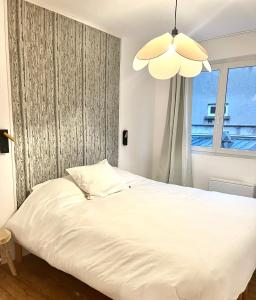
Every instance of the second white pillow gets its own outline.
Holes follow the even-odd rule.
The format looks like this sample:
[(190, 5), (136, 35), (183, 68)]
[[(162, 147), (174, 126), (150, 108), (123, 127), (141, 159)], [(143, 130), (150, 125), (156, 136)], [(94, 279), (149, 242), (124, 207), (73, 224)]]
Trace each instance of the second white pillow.
[(117, 173), (114, 168), (110, 165), (106, 159), (96, 164), (92, 165), (83, 166), (66, 169), (67, 172), (71, 175), (73, 179), (76, 183), (86, 194), (88, 199), (95, 197), (104, 197), (111, 194), (121, 191), (128, 188), (128, 186), (122, 178)]

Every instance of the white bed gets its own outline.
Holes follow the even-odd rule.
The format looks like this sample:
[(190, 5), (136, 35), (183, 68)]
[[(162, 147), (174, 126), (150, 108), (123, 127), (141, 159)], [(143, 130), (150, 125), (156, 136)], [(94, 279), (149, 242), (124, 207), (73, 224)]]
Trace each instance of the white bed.
[(104, 198), (99, 198), (89, 201), (70, 178), (63, 178), (48, 182), (33, 192), (6, 225), (13, 233), (20, 244), (55, 267), (74, 276), (113, 299), (128, 300), (236, 300), (245, 289), (256, 266), (256, 199), (234, 196), (165, 184), (156, 182), (119, 170), (120, 174), (128, 181), (132, 188)]

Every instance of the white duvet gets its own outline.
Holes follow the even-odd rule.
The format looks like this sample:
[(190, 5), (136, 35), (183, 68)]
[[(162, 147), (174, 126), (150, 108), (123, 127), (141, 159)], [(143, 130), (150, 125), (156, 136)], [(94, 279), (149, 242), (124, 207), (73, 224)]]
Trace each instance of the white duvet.
[(165, 184), (156, 182), (124, 172), (118, 171), (130, 182), (131, 188), (104, 198), (98, 198), (90, 201), (86, 200), (80, 189), (68, 177), (50, 181), (33, 192), (9, 221), (7, 227), (12, 230), (16, 238), (23, 246), (55, 267), (76, 277), (113, 299), (131, 300), (235, 300), (246, 287), (256, 266), (256, 199), (234, 196)]

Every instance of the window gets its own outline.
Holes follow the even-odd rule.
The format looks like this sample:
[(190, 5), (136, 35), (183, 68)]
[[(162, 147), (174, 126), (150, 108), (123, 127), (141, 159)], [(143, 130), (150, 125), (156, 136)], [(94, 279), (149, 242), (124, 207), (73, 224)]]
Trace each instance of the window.
[(193, 78), (193, 84), (192, 101), (193, 105), (192, 114), (192, 145), (195, 146), (211, 147), (213, 144), (213, 133), (215, 118), (208, 116), (209, 107), (208, 105), (210, 102), (212, 107), (216, 107), (217, 98), (220, 72), (217, 70), (210, 72), (203, 72), (197, 77)]
[(203, 72), (197, 77), (193, 78), (192, 87), (192, 146), (196, 149), (211, 151), (222, 153), (241, 154), (249, 154), (256, 155), (256, 58), (254, 61), (227, 63), (216, 65), (211, 73), (207, 72)]
[(231, 68), (228, 71), (226, 98), (232, 108), (232, 117), (226, 123), (226, 119), (223, 125), (222, 142), (221, 146), (224, 148), (247, 150), (256, 150), (256, 66), (249, 66), (251, 67)]

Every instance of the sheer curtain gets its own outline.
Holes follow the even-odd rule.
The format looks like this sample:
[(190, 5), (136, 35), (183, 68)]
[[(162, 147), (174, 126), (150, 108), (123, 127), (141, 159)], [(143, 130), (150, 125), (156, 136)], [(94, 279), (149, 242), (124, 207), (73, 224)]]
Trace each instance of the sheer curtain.
[(189, 84), (189, 80), (177, 75), (170, 80), (170, 84), (169, 99), (166, 117), (166, 121), (163, 140), (162, 148), (157, 179), (164, 182), (187, 186), (193, 186), (192, 173), (191, 140), (191, 103), (188, 96)]

